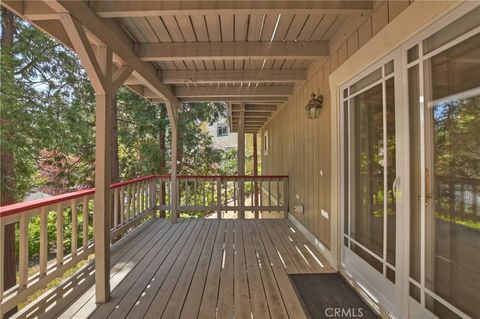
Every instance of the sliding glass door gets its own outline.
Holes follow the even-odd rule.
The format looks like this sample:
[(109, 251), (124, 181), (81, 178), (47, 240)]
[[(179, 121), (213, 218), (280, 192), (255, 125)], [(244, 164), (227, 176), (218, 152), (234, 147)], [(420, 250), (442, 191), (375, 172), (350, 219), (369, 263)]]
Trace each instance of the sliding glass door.
[(370, 298), (395, 316), (403, 318), (480, 318), (480, 5), (470, 2), (464, 4), (341, 87), (343, 163), (343, 208), (342, 268)]
[(396, 112), (398, 92), (396, 88), (401, 74), (395, 70), (399, 67), (399, 61), (392, 57), (377, 64), (343, 87), (343, 99), (345, 131), (345, 161), (347, 208), (347, 213), (344, 217), (344, 236), (343, 263), (348, 273), (371, 293), (373, 299), (379, 299), (388, 306), (390, 311), (395, 312), (396, 278), (397, 267), (396, 262), (396, 222), (397, 202), (395, 196), (395, 190), (397, 179), (397, 153)]
[(408, 85), (410, 125), (411, 188), (410, 269), (411, 318), (433, 314), (441, 318), (480, 318), (480, 31), (480, 7), (420, 41), (408, 49)]

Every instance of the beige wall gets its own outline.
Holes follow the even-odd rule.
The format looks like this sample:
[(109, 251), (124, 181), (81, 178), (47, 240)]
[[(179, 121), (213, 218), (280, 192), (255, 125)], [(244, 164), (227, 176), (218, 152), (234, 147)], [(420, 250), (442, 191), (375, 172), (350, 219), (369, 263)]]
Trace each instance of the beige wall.
[[(262, 154), (263, 174), (284, 174), (290, 177), (290, 211), (297, 220), (320, 241), (319, 248), (328, 248), (324, 255), (336, 267), (339, 258), (338, 253), (337, 230), (339, 223), (339, 181), (338, 148), (336, 144), (339, 128), (333, 121), (337, 120), (336, 100), (338, 96), (330, 97), (336, 93), (337, 87), (331, 88), (332, 77), (339, 79), (338, 74), (342, 73), (343, 80), (357, 73), (359, 64), (364, 68), (402, 43), (407, 38), (453, 7), (445, 3), (429, 1), (417, 2), (413, 6), (409, 1), (388, 0), (377, 2), (373, 14), (369, 17), (361, 19), (352, 19), (330, 40), (331, 56), (312, 64), (308, 71), (309, 79), (298, 86), (294, 94), (265, 126), (262, 131), (268, 131), (270, 148), (268, 157)], [(307, 120), (304, 110), (312, 92), (324, 95), (324, 105), (319, 119)], [(304, 204), (304, 213), (293, 213), (293, 206)], [(407, 8), (401, 18), (394, 20), (398, 15)]]

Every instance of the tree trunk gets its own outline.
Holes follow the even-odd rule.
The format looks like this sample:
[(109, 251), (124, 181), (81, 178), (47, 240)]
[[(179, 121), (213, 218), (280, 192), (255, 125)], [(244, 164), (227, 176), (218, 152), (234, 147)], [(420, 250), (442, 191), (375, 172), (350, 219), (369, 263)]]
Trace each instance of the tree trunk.
[[(159, 150), (160, 154), (159, 167), (159, 174), (162, 175), (166, 174), (166, 129), (167, 113), (166, 108), (163, 104), (160, 108), (160, 118), (159, 141)], [(161, 182), (161, 193), (160, 204), (165, 206), (166, 200), (166, 196), (165, 192), (166, 190), (165, 183)], [(160, 218), (165, 218), (165, 211), (160, 209)]]
[[(0, 202), (1, 206), (7, 205), (15, 203), (15, 182), (14, 157), (11, 151), (7, 149), (1, 141), (5, 141), (9, 139), (9, 135), (12, 129), (10, 119), (1, 117), (0, 122), (2, 128), (0, 142), (0, 169), (1, 179)], [(13, 36), (14, 34), (13, 13), (2, 7), (2, 37), (1, 41), (2, 67), (1, 75), (2, 79), (1, 84), (7, 86), (13, 84), (14, 79), (13, 74), (12, 65), (5, 65), (13, 59)], [(4, 291), (10, 288), (16, 284), (15, 231), (15, 224), (10, 224), (5, 226), (5, 236), (2, 240), (4, 245), (4, 260), (0, 262), (4, 262)], [(5, 314), (4, 319), (12, 316), (17, 310), (16, 307)]]
[(119, 157), (118, 150), (119, 152), (118, 133), (118, 121), (117, 100), (116, 91), (112, 97), (111, 117), (112, 127), (111, 131), (112, 136), (111, 149), (111, 158), (112, 162), (111, 167), (111, 183), (115, 183), (120, 181), (119, 173), (120, 175), (119, 161)]
[[(118, 149), (119, 151), (118, 134), (118, 121), (117, 98), (117, 92), (112, 93), (111, 118), (111, 178), (111, 183), (115, 183), (121, 181), (119, 176), (120, 172), (119, 163), (119, 156)], [(114, 197), (112, 197), (111, 204), (112, 204), (111, 215), (111, 227), (115, 226), (114, 225), (114, 216), (115, 212), (114, 209), (115, 205), (114, 201)], [(121, 215), (120, 209), (118, 210), (117, 215), (117, 219), (119, 222)], [(120, 207), (120, 203), (118, 203), (118, 207)]]

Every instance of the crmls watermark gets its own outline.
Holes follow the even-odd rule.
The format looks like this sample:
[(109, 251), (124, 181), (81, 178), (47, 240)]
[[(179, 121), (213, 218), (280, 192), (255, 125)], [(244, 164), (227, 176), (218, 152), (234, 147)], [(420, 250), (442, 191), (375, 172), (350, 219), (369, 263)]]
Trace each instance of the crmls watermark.
[(364, 314), (364, 312), (363, 308), (342, 308), (338, 307), (336, 308), (327, 308), (325, 309), (325, 313), (326, 317), (331, 318), (363, 318)]

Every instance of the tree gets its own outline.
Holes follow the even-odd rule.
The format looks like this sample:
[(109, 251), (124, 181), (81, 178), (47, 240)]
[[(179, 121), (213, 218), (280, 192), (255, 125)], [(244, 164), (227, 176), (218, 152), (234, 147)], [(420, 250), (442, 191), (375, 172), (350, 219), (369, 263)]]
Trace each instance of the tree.
[[(13, 65), (13, 37), (14, 33), (13, 14), (2, 7), (2, 23), (1, 56), (1, 97), (2, 99), (0, 117), (0, 123), (1, 127), (0, 134), (0, 157), (1, 189), (0, 193), (1, 199), (1, 206), (15, 203), (15, 182), (14, 159), (13, 153), (9, 145), (4, 142), (10, 140), (13, 127), (13, 123), (9, 112), (5, 111), (9, 107), (16, 108), (14, 105), (15, 101), (11, 98), (14, 94)], [(16, 284), (15, 238), (15, 224), (10, 224), (5, 226), (5, 233), (3, 238), (5, 250), (4, 251), (4, 263), (4, 291), (8, 289)], [(15, 307), (8, 313), (4, 316), (8, 317), (17, 311)]]

